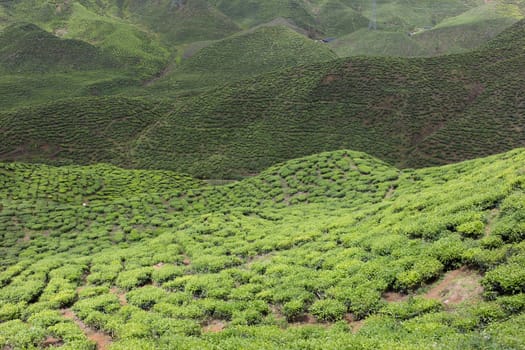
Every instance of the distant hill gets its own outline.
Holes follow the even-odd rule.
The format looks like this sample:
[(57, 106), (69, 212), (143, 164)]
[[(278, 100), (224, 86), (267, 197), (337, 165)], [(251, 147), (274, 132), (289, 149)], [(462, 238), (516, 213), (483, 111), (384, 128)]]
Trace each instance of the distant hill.
[(199, 86), (209, 87), (216, 83), (224, 83), (254, 76), (268, 72), (310, 63), (328, 61), (338, 58), (326, 45), (307, 38), (291, 29), (283, 26), (264, 26), (254, 30), (216, 42), (200, 50), (193, 56), (183, 61), (167, 78), (159, 82), (155, 89), (162, 89), (166, 84), (177, 89), (182, 89)]
[(186, 100), (164, 122), (149, 130), (144, 137), (152, 141), (137, 146), (136, 153), (141, 159), (140, 166), (168, 168), (174, 155), (178, 160), (174, 169), (190, 171), (195, 174), (209, 176), (220, 169), (227, 174), (249, 174), (275, 162), (325, 150), (348, 148), (367, 151), (378, 157), (401, 166), (418, 167), (451, 162), (486, 155), (524, 145), (525, 139), (520, 125), (524, 125), (521, 90), (524, 52), (521, 37), (525, 32), (525, 21), (515, 25), (483, 49), (471, 53), (424, 59), (364, 58), (345, 59), (305, 66), (265, 75)]
[[(422, 59), (382, 58), (359, 58), (332, 60), (268, 73), (195, 96), (179, 97), (161, 112), (150, 115), (149, 107), (138, 114), (149, 121), (124, 138), (118, 148), (90, 147), (90, 138), (99, 133), (95, 125), (83, 135), (76, 135), (72, 110), (83, 116), (83, 110), (92, 110), (110, 125), (113, 116), (107, 112), (115, 108), (126, 116), (126, 106), (110, 98), (85, 100), (83, 108), (75, 100), (58, 102), (43, 108), (22, 109), (0, 115), (2, 128), (8, 131), (1, 153), (4, 160), (36, 160), (58, 163), (62, 161), (88, 163), (102, 160), (124, 166), (167, 169), (188, 172), (199, 177), (224, 178), (249, 175), (277, 162), (323, 151), (345, 148), (367, 151), (375, 156), (399, 166), (417, 167), (448, 163), (491, 154), (525, 145), (522, 126), (525, 122), (520, 92), (523, 85), (525, 21), (520, 21), (482, 49), (465, 54)], [(42, 144), (57, 142), (67, 134), (72, 143), (81, 142), (82, 147), (68, 147), (53, 158), (24, 149), (28, 135)], [(42, 117), (57, 111), (66, 118), (59, 119), (71, 126), (57, 129)], [(33, 119), (43, 123), (41, 128), (31, 127), (28, 134), (27, 125), (34, 125)], [(157, 102), (144, 102), (149, 106)]]
[(168, 105), (137, 99), (111, 97), (113, 98), (81, 98), (58, 101), (32, 107), (23, 108), (13, 112), (0, 114), (0, 127), (3, 137), (1, 152), (3, 157), (13, 160), (28, 160), (38, 162), (49, 162), (55, 164), (88, 164), (102, 162), (110, 162), (132, 166), (134, 158), (130, 153), (132, 143), (137, 141), (142, 133), (167, 112)]
[(123, 65), (117, 59), (84, 41), (61, 39), (43, 30), (35, 25), (26, 23), (19, 23), (7, 27), (0, 32), (0, 70), (19, 73), (61, 71), (61, 72), (86, 70), (119, 68)]

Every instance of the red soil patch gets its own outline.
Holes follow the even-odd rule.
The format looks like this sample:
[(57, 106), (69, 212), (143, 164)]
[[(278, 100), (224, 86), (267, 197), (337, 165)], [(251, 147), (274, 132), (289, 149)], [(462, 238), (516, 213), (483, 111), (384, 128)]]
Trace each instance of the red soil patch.
[(112, 287), (110, 290), (111, 293), (117, 296), (122, 307), (128, 304), (125, 293), (121, 291), (117, 288), (116, 287)]
[(44, 348), (53, 347), (57, 347), (63, 345), (63, 341), (60, 339), (59, 339), (52, 337), (47, 337), (45, 341), (42, 343), (42, 347)]
[(424, 296), (425, 298), (438, 300), (447, 305), (455, 305), (468, 300), (475, 300), (479, 298), (483, 291), (483, 288), (480, 283), (481, 277), (477, 272), (464, 267), (463, 267), (457, 270), (451, 271), (445, 274), (445, 278), (430, 289)]
[(489, 214), (487, 221), (487, 225), (485, 227), (485, 236), (489, 236), (492, 232), (493, 227), (495, 219), (499, 214), (500, 210), (496, 208), (497, 209), (492, 209), (490, 213)]
[(79, 327), (89, 340), (95, 342), (98, 350), (107, 350), (112, 342), (112, 338), (108, 335), (102, 332), (97, 331), (89, 327), (85, 324), (75, 315), (71, 309), (62, 309), (61, 312), (62, 316), (73, 321)]
[(216, 333), (220, 332), (226, 328), (226, 323), (222, 321), (216, 320), (212, 320), (203, 327), (203, 332), (206, 333)]
[(354, 334), (358, 333), (361, 328), (362, 328), (364, 324), (364, 320), (359, 320), (361, 321), (355, 321), (351, 323), (350, 322), (351, 328), (351, 330), (353, 334)]
[(385, 195), (384, 199), (389, 199), (394, 195), (395, 191), (396, 190), (394, 186), (391, 186), (388, 191)]
[(183, 264), (187, 266), (191, 264), (191, 259), (190, 261), (189, 257), (185, 257), (183, 261)]
[(328, 85), (333, 82), (340, 79), (340, 77), (336, 75), (330, 74), (326, 76), (325, 77), (322, 82), (323, 85)]
[(397, 302), (404, 301), (408, 299), (408, 295), (400, 294), (402, 293), (391, 292), (387, 292), (382, 295), (382, 297), (383, 299), (388, 302)]
[(361, 329), (364, 324), (364, 320), (356, 320), (355, 316), (351, 313), (349, 313), (345, 315), (345, 319), (351, 328), (352, 333), (356, 333)]

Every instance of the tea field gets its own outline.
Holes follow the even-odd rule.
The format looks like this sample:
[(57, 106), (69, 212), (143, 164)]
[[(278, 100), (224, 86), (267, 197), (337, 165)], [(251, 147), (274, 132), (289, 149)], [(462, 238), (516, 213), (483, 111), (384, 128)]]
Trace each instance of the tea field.
[(344, 349), (519, 349), (525, 342), (523, 334), (525, 302), (523, 226), (525, 219), (525, 150), (519, 149), (507, 153), (442, 167), (400, 170), (364, 153), (352, 151), (327, 152), (272, 166), (256, 176), (223, 186), (212, 186), (170, 171), (126, 170), (108, 165), (58, 167), (19, 163), (0, 164), (0, 225), (2, 262), (0, 268), (0, 346), (7, 349), (34, 349), (52, 346), (67, 349)]
[[(90, 164), (105, 162), (129, 168), (163, 169), (187, 173), (199, 178), (238, 179), (259, 172), (275, 163), (325, 151), (348, 149), (363, 151), (399, 167), (420, 167), (443, 164), (481, 157), (525, 146), (523, 82), (525, 21), (520, 21), (478, 50), (463, 54), (414, 59), (374, 57), (363, 57), (312, 63), (264, 73), (251, 78), (217, 86), (213, 89), (181, 94), (167, 88), (174, 82), (169, 74), (144, 90), (147, 94), (135, 98), (124, 92), (114, 96), (97, 96), (51, 100), (46, 96), (47, 102), (0, 112), (0, 128), (5, 136), (0, 146), (0, 159), (4, 161), (35, 161), (53, 164)], [(224, 63), (216, 60), (216, 69), (204, 70), (211, 64), (198, 54), (176, 69), (185, 69), (202, 78), (186, 81), (198, 87), (201, 82), (222, 75), (209, 73), (223, 69)], [(90, 92), (124, 89), (127, 83), (112, 80), (89, 85)], [(251, 34), (257, 37), (266, 31), (277, 32), (279, 36), (298, 37), (290, 30), (266, 28)], [(326, 52), (322, 50), (311, 55), (322, 61)], [(245, 60), (249, 63), (257, 54), (246, 52)], [(215, 45), (202, 50), (221, 52)], [(17, 91), (9, 88), (6, 100)], [(231, 44), (245, 40), (238, 36)], [(82, 128), (73, 127), (81, 122)], [(262, 56), (271, 60), (272, 55)]]

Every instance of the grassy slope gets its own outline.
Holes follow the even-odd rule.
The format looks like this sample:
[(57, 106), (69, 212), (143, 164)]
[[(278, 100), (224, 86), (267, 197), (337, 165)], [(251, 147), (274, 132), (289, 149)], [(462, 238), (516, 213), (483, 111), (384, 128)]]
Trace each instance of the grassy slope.
[(47, 102), (62, 98), (111, 93), (128, 85), (140, 85), (141, 76), (148, 69), (140, 66), (130, 67), (128, 59), (115, 56), (109, 50), (93, 46), (83, 41), (60, 38), (32, 24), (22, 23), (15, 23), (0, 31), (0, 71), (2, 75), (0, 82), (0, 110)]
[(166, 89), (186, 90), (198, 87), (209, 87), (219, 84), (243, 79), (267, 72), (309, 63), (333, 60), (337, 57), (329, 48), (324, 45), (311, 40), (286, 27), (280, 26), (265, 26), (241, 35), (233, 36), (215, 43), (199, 51), (192, 57), (184, 61), (165, 79), (159, 82), (155, 88), (160, 92)]
[[(203, 187), (191, 179), (166, 172), (127, 171), (107, 166), (57, 168), (16, 163), (0, 165), (1, 199), (0, 223), (2, 262), (0, 277), (0, 345), (22, 348), (41, 347), (50, 336), (75, 349), (94, 349), (82, 330), (65, 315), (73, 313), (86, 324), (113, 337), (112, 349), (224, 348), (267, 349), (313, 348), (402, 349), (429, 348), (438, 343), (440, 349), (513, 348), (523, 343), (523, 247), (524, 149), (496, 156), (443, 167), (401, 171), (363, 153), (348, 151), (325, 153), (276, 165), (256, 177), (223, 187)], [(430, 283), (460, 266), (469, 266), (475, 273), (484, 273), (485, 300), (478, 297), (458, 306), (421, 298)], [(388, 301), (383, 296), (386, 291), (414, 297), (404, 301)], [(361, 323), (341, 321), (349, 318), (365, 320)]]
[(32, 24), (20, 23), (9, 26), (0, 32), (0, 69), (5, 72), (32, 73), (79, 71), (108, 69), (117, 69), (121, 67), (121, 63), (115, 58), (95, 47), (82, 41), (76, 40), (63, 40), (47, 32)]
[(402, 32), (376, 31), (370, 30), (365, 28), (339, 38), (328, 45), (341, 57), (346, 57), (363, 55), (382, 56), (391, 56), (407, 57), (426, 56), (428, 52), (418, 42), (412, 39), (406, 33)]
[(480, 6), (465, 12), (458, 16), (448, 18), (441, 22), (431, 30), (421, 32), (413, 37), (414, 41), (427, 51), (428, 55), (437, 55), (447, 53), (461, 52), (481, 46), (499, 33), (524, 17), (523, 8), (523, 4), (515, 5), (493, 3)]
[[(56, 164), (85, 164), (101, 162), (111, 162), (128, 166), (133, 166), (133, 156), (130, 152), (132, 143), (140, 138), (141, 134), (159, 120), (168, 110), (168, 105), (137, 99), (131, 99), (120, 97), (110, 98), (77, 98), (20, 109), (15, 112), (2, 114), (0, 126), (3, 135), (4, 157), (13, 160), (19, 160), (44, 161)], [(22, 134), (17, 132), (22, 129), (26, 131)]]
[[(449, 2), (414, 4), (397, 2), (379, 3), (378, 16), (379, 30), (367, 32), (365, 28), (339, 37), (330, 45), (339, 56), (375, 55), (386, 56), (433, 56), (467, 51), (479, 47), (516, 22), (524, 17), (524, 4), (520, 2), (510, 4), (506, 1), (496, 1), (489, 4), (474, 1), (461, 3)], [(417, 34), (413, 36), (406, 35), (415, 29)], [(432, 28), (423, 30), (426, 26)]]

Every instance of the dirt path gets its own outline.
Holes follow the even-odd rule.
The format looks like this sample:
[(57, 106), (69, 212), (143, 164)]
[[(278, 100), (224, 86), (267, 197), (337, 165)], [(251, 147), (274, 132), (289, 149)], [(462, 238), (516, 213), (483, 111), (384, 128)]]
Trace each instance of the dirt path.
[(482, 277), (476, 272), (465, 267), (459, 269), (447, 272), (444, 279), (432, 287), (424, 296), (425, 298), (438, 300), (447, 305), (455, 305), (468, 300), (476, 300), (480, 298), (483, 289), (480, 283)]
[(122, 291), (115, 287), (112, 287), (110, 290), (111, 293), (117, 296), (122, 307), (128, 304), (126, 297), (126, 293)]
[(108, 335), (102, 332), (93, 329), (82, 322), (74, 313), (71, 309), (62, 309), (61, 312), (62, 316), (73, 321), (79, 327), (89, 340), (94, 341), (96, 344), (97, 350), (107, 350), (112, 342), (112, 338)]
[(205, 333), (218, 333), (224, 330), (227, 324), (225, 322), (218, 320), (213, 320), (211, 321), (203, 327), (202, 331)]
[(487, 221), (487, 223), (485, 227), (485, 237), (489, 236), (492, 232), (492, 231), (494, 224), (496, 218), (498, 217), (500, 210), (496, 208), (497, 209), (492, 209), (488, 216)]
[(388, 302), (397, 302), (404, 301), (408, 299), (408, 295), (403, 294), (394, 292), (387, 292), (382, 295), (382, 297), (383, 299)]
[(388, 191), (385, 195), (384, 199), (388, 199), (392, 198), (393, 194), (394, 195), (396, 188), (393, 186), (391, 186)]

